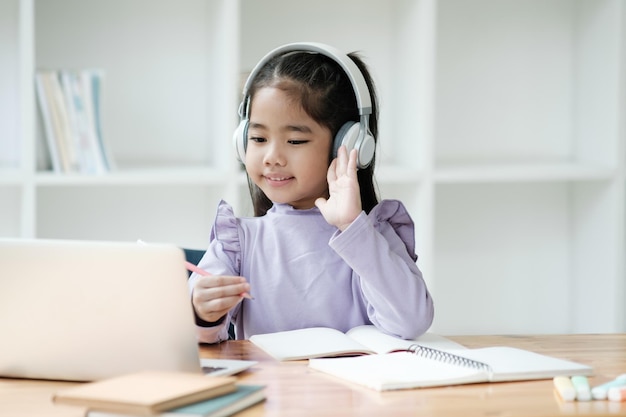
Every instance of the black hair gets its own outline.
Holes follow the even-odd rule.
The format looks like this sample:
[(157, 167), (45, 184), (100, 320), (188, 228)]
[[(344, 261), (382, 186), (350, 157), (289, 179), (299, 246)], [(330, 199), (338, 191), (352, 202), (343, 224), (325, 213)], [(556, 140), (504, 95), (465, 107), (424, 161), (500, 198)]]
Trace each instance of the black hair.
[[(359, 122), (359, 113), (355, 93), (349, 77), (337, 62), (322, 54), (296, 51), (272, 58), (256, 75), (248, 91), (248, 97), (253, 100), (255, 92), (264, 87), (275, 87), (284, 91), (298, 101), (306, 113), (316, 122), (330, 130), (333, 140), (341, 126), (350, 121)], [(367, 214), (379, 202), (374, 181), (374, 158), (368, 167), (357, 170), (357, 176), (360, 188), (362, 208)], [(371, 96), (372, 112), (369, 117), (369, 130), (376, 141), (378, 132), (378, 109), (374, 83), (365, 63), (358, 54), (353, 52), (348, 55), (361, 71), (368, 87)], [(248, 184), (254, 209), (254, 217), (263, 216), (273, 204), (260, 188), (248, 177)], [(329, 165), (333, 157), (333, 144), (331, 143), (329, 157)]]

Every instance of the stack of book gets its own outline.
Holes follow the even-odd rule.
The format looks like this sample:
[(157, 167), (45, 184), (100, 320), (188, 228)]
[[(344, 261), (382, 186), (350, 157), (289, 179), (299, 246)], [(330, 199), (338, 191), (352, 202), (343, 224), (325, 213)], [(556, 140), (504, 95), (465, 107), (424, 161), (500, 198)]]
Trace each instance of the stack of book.
[(235, 377), (213, 377), (197, 374), (178, 372), (163, 372), (147, 371), (129, 374), (103, 380), (86, 383), (65, 389), (56, 393), (53, 398), (54, 403), (84, 407), (87, 417), (172, 416), (170, 417), (226, 417), (260, 402), (265, 399), (264, 386), (237, 384)]
[(112, 167), (112, 161), (101, 132), (100, 102), (103, 71), (93, 70), (41, 70), (36, 73), (35, 82), (42, 123), (50, 156), (53, 171), (59, 173), (101, 174), (110, 171)]

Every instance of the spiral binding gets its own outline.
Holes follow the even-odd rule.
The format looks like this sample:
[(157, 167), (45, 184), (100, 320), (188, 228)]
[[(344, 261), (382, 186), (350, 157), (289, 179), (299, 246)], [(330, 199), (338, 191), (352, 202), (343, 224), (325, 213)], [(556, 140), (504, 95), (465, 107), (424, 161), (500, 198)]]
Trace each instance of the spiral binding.
[(485, 371), (492, 375), (493, 371), (492, 367), (488, 364), (480, 361), (474, 360), (436, 349), (423, 346), (417, 344), (413, 344), (406, 350), (418, 356), (446, 363), (475, 369)]

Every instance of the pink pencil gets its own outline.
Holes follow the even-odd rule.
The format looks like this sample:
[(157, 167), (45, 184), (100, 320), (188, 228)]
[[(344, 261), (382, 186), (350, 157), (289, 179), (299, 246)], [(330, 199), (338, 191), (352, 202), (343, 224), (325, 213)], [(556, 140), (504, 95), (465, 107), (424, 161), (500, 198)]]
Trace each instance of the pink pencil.
[[(186, 261), (185, 260), (185, 265), (188, 270), (192, 272), (198, 273), (199, 275), (206, 276), (210, 275), (208, 272), (202, 269), (190, 262)], [(245, 292), (240, 294), (241, 297), (247, 298), (252, 300), (255, 298), (248, 293)]]

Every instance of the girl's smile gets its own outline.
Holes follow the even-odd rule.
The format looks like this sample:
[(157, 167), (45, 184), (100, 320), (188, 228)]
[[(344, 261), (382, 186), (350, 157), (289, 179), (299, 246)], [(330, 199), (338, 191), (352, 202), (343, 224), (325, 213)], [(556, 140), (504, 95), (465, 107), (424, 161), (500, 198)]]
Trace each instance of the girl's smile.
[(268, 185), (272, 186), (279, 187), (287, 185), (290, 181), (294, 179), (294, 177), (279, 177), (268, 175), (264, 176), (268, 184)]

